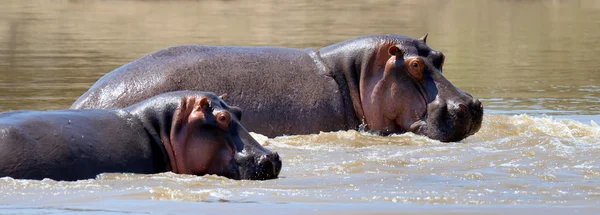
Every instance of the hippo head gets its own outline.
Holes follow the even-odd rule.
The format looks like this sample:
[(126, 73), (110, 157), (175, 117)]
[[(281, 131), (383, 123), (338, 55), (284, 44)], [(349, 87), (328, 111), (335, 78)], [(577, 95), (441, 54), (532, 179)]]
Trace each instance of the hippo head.
[(386, 43), (379, 48), (375, 56), (374, 70), (360, 79), (365, 80), (361, 85), (361, 99), (366, 125), (369, 129), (383, 134), (400, 133), (408, 131), (446, 142), (459, 141), (477, 132), (481, 126), (483, 114), (483, 107), (481, 102), (456, 87), (442, 75), (442, 68), (444, 61), (444, 55), (440, 52), (429, 48), (425, 43), (426, 35), (418, 40), (412, 39), (402, 40), (396, 43)]
[(277, 178), (282, 165), (279, 155), (264, 148), (250, 135), (240, 123), (241, 111), (238, 107), (229, 106), (219, 97), (213, 94), (207, 94), (200, 96), (184, 96), (180, 105), (175, 112), (170, 137), (170, 144), (165, 144), (170, 157), (172, 171), (176, 173), (197, 175), (214, 174), (234, 179), (263, 180)]

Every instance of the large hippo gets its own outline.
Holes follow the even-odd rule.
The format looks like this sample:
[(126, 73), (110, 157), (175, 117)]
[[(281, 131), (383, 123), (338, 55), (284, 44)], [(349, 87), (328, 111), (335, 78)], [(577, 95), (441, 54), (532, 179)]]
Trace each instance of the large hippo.
[(213, 93), (185, 91), (179, 91), (159, 95), (123, 109), (99, 110), (14, 111), (0, 114), (0, 177), (8, 176), (20, 179), (38, 179), (49, 178), (57, 180), (75, 180), (93, 178), (98, 174), (107, 172), (152, 173), (171, 171), (175, 173), (200, 175), (215, 174), (234, 179), (270, 179), (278, 177), (281, 167), (281, 161), (277, 153), (273, 153), (264, 148), (253, 139), (238, 120), (241, 113), (239, 108), (229, 106)]
[(125, 65), (107, 74), (98, 81), (70, 107), (76, 109), (124, 107), (154, 95), (175, 90), (203, 90), (229, 94), (228, 102), (245, 110), (244, 125), (251, 131), (269, 136), (307, 134), (329, 131), (363, 128), (384, 135), (394, 133), (412, 132), (442, 141), (458, 141), (477, 132), (481, 126), (483, 111), (481, 102), (456, 87), (441, 74), (445, 56), (440, 52), (432, 49), (426, 45), (426, 35), (419, 39), (396, 35), (374, 35), (360, 37), (325, 47), (319, 50), (309, 49), (304, 50), (276, 47), (238, 47), (187, 45), (172, 47), (152, 53)]

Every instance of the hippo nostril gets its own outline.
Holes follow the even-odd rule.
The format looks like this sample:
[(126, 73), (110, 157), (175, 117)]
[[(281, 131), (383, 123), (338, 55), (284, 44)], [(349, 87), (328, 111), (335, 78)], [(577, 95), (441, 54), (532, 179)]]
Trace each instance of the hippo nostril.
[(463, 104), (459, 104), (458, 106), (462, 112), (467, 112), (468, 108)]
[(258, 159), (258, 163), (261, 164), (267, 163), (268, 162), (268, 158), (267, 155), (261, 155)]

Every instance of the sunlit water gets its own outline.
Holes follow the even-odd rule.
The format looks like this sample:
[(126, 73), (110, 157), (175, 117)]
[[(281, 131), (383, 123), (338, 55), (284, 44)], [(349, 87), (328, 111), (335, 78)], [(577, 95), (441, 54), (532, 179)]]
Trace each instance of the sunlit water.
[(600, 3), (596, 1), (343, 1), (162, 1), (18, 1), (7, 0), (0, 7), (0, 110), (66, 108), (102, 75), (149, 52), (174, 45), (187, 44), (232, 45), (263, 45), (317, 48), (364, 34), (394, 33), (417, 37), (429, 31), (428, 44), (447, 55), (443, 74), (458, 87), (481, 99), (485, 107), (485, 115), (481, 132), (458, 143), (443, 143), (411, 134), (382, 137), (354, 131), (345, 131), (268, 139), (259, 134), (253, 134), (264, 146), (281, 154), (284, 165), (279, 179), (266, 181), (237, 181), (215, 176), (193, 176), (165, 173), (152, 175), (102, 174), (95, 179), (69, 182), (0, 179), (0, 212), (9, 214), (90, 213), (110, 214), (155, 213), (192, 214), (196, 213), (233, 214), (249, 213), (290, 214), (440, 213), (569, 214), (573, 212), (596, 213), (600, 207), (600, 84)]

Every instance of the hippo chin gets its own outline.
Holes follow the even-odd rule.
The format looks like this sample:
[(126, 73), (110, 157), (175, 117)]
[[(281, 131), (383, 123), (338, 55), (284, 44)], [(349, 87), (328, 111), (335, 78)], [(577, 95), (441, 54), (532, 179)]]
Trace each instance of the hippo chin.
[(229, 106), (213, 93), (189, 91), (179, 91), (159, 95), (123, 109), (99, 110), (14, 111), (0, 114), (0, 177), (8, 176), (19, 179), (37, 179), (50, 178), (56, 180), (75, 180), (93, 178), (100, 173), (113, 172), (143, 173), (148, 174), (170, 171), (175, 173), (199, 175), (214, 174), (234, 179), (253, 179), (260, 180), (276, 178), (281, 170), (281, 161), (277, 153), (273, 153), (264, 148), (252, 138), (239, 121), (241, 114), (240, 108)]
[(458, 89), (441, 74), (445, 56), (440, 52), (432, 49), (426, 45), (426, 36), (416, 39), (398, 35), (374, 35), (360, 37), (325, 47), (319, 50), (308, 49), (304, 50), (276, 47), (236, 47), (187, 45), (167, 48), (150, 54), (108, 73), (97, 82), (72, 105), (71, 109), (109, 108), (124, 107), (154, 95), (175, 90), (203, 90), (229, 94), (228, 102), (243, 109), (245, 113), (244, 124), (249, 130), (271, 137), (282, 135), (313, 134), (322, 131), (333, 131), (363, 128), (382, 134), (393, 134), (412, 132), (442, 141), (459, 141), (477, 132), (481, 125), (483, 110), (481, 103), (470, 95)]

